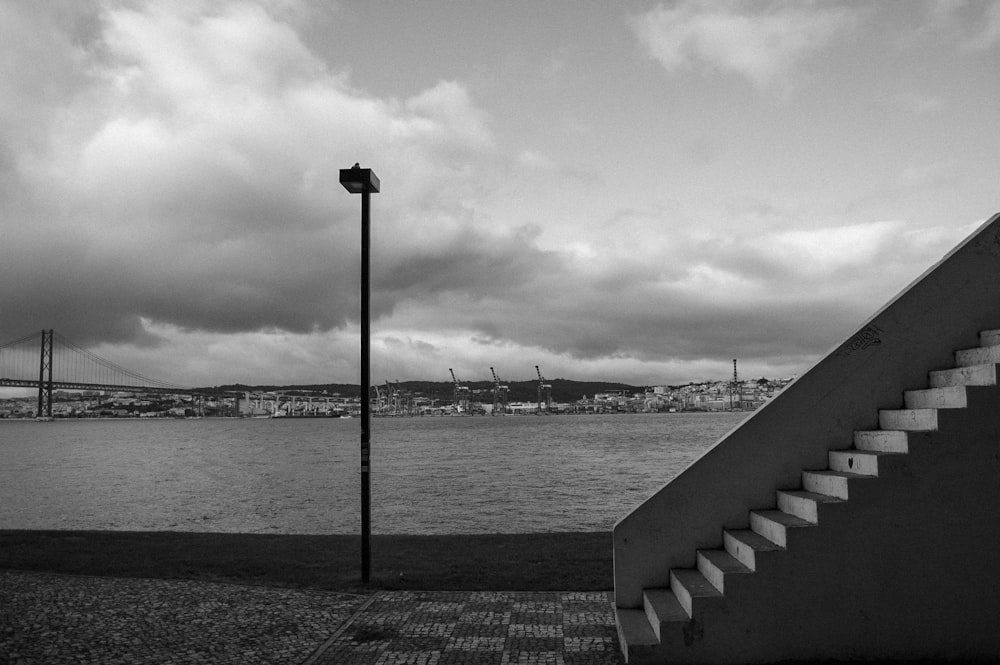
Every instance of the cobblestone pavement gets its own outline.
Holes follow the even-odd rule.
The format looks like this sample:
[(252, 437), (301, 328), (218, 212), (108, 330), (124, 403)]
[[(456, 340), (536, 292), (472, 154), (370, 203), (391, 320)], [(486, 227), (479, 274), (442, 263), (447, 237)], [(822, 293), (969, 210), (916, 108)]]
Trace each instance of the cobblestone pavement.
[(0, 664), (130, 665), (134, 663), (185, 665), (189, 663), (236, 664), (273, 663), (303, 665), (353, 664), (402, 665), (498, 664), (503, 665), (620, 665), (623, 661), (619, 653), (612, 612), (607, 593), (455, 592), (380, 592), (365, 596), (313, 590), (292, 590), (200, 582), (88, 577), (0, 571)]
[(298, 664), (303, 662), (368, 599), (362, 596), (311, 590), (293, 590), (200, 582), (72, 576), (0, 571), (0, 662), (4, 664), (58, 665), (66, 663), (94, 665), (219, 663), (224, 664)]
[(465, 665), (618, 665), (624, 663), (619, 650), (610, 600), (606, 593), (452, 592), (378, 592), (345, 628), (314, 655), (314, 662), (323, 665)]

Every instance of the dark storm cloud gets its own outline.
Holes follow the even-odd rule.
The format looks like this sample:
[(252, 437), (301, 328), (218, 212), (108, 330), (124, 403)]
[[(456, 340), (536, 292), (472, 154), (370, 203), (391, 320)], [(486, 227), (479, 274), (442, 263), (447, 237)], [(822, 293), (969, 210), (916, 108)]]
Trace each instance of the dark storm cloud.
[[(500, 270), (496, 282), (478, 284), (477, 290), (461, 294), (461, 279), (444, 279), (440, 288), (456, 291), (447, 312), (433, 308), (439, 326), (469, 329), (473, 341), (480, 345), (532, 347), (582, 360), (633, 358), (648, 362), (703, 360), (733, 354), (774, 363), (790, 358), (813, 358), (831, 348), (887, 299), (933, 261), (928, 238), (907, 234), (900, 224), (886, 224), (749, 235), (733, 233), (724, 238), (675, 235), (655, 245), (650, 255), (608, 246), (605, 252), (575, 263), (563, 256), (551, 257), (527, 248), (516, 255), (528, 260), (510, 264), (516, 277)], [(435, 323), (410, 311), (408, 323), (432, 331)], [(474, 309), (478, 317), (463, 316), (462, 312)]]
[[(490, 139), (463, 89), (446, 82), (404, 103), (379, 101), (354, 91), (307, 52), (288, 29), (257, 6), (233, 4), (207, 14), (154, 7), (118, 8), (101, 16), (102, 31), (94, 33), (92, 15), (71, 22), (58, 11), (7, 9), (41, 45), (18, 52), (37, 61), (9, 73), (14, 84), (3, 108), (0, 171), (5, 237), (0, 277), (8, 287), (0, 295), (0, 339), (17, 337), (26, 330), (55, 326), (77, 342), (150, 342), (143, 320), (185, 329), (226, 333), (276, 329), (299, 333), (342, 327), (358, 317), (357, 201), (337, 186), (337, 171), (351, 155), (378, 153), (396, 184), (393, 202), (400, 209), (443, 213), (464, 203), (444, 201), (420, 180), (420, 166), (443, 155), (459, 160), (489, 147)], [(476, 285), (458, 274), (471, 267), (460, 250), (488, 239), (472, 230), (440, 237), (453, 255), (408, 256), (404, 238), (391, 230), (411, 223), (389, 209), (379, 221), (385, 240), (388, 292), (376, 301), (383, 312), (391, 311), (397, 299), (434, 291), (448, 281)], [(471, 259), (505, 263), (504, 250), (491, 247)], [(368, 127), (386, 129), (380, 143), (359, 139)], [(28, 117), (37, 141), (23, 139)], [(236, 50), (225, 50), (236, 32), (241, 35)]]
[(536, 308), (519, 309), (515, 302), (497, 310), (497, 319), (475, 326), (483, 340), (529, 345), (581, 359), (628, 357), (660, 362), (667, 358), (687, 361), (718, 357), (739, 350), (746, 357), (773, 360), (783, 357), (816, 355), (826, 350), (864, 318), (866, 313), (861, 307), (807, 299), (766, 304), (761, 302), (723, 307), (679, 294), (657, 294), (636, 289), (630, 297), (611, 293), (595, 301), (569, 297), (562, 303), (549, 301), (547, 315), (541, 316)]
[(536, 246), (536, 233), (527, 229), (517, 229), (512, 233), (501, 233), (464, 228), (459, 234), (447, 241), (404, 255), (380, 271), (375, 281), (376, 287), (392, 302), (402, 299), (421, 298), (447, 292), (463, 293), (477, 299), (528, 296), (536, 289), (546, 289), (548, 275), (562, 275), (568, 267), (556, 252), (543, 250)]

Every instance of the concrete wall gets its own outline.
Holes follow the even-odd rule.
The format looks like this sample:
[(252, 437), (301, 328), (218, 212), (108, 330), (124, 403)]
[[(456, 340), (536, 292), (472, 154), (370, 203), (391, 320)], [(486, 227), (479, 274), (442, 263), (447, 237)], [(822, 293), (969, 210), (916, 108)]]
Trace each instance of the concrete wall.
[(674, 625), (663, 635), (670, 652), (658, 661), (681, 665), (704, 663), (742, 665), (800, 660), (812, 662), (874, 660), (994, 661), (1000, 653), (1000, 633), (996, 630), (1000, 607), (1000, 574), (995, 554), (1000, 543), (1000, 522), (995, 518), (1000, 496), (1000, 387), (968, 387), (968, 408), (939, 411), (939, 430), (908, 434), (909, 454), (880, 459), (878, 477), (851, 480), (847, 502), (819, 504), (818, 526), (790, 530), (787, 550), (761, 557), (755, 573), (726, 576), (724, 597), (708, 602), (697, 616), (696, 639), (684, 641), (686, 625)]
[(723, 528), (747, 528), (749, 510), (775, 506), (774, 490), (800, 487), (801, 470), (827, 468), (827, 451), (851, 447), (853, 430), (876, 429), (878, 408), (901, 408), (903, 390), (927, 387), (927, 371), (954, 367), (953, 350), (978, 346), (979, 330), (1000, 328), (1000, 217), (999, 213), (906, 289), (782, 393), (715, 444), (670, 483), (620, 521), (614, 528), (614, 564), (616, 603), (621, 608), (642, 607), (642, 589), (669, 586), (669, 569), (695, 566), (696, 549), (720, 547)]

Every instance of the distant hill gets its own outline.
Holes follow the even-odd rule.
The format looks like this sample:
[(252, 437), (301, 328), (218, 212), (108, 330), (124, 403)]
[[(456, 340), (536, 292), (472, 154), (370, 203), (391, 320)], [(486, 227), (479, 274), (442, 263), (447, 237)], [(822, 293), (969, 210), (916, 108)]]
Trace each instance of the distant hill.
[(257, 385), (239, 384), (228, 384), (218, 386), (193, 389), (197, 391), (214, 392), (239, 392), (252, 391), (289, 393), (300, 392), (308, 392), (312, 393), (325, 391), (331, 394), (337, 393), (346, 397), (358, 397), (360, 393), (360, 384), (307, 384), (283, 385), (261, 384)]
[[(613, 382), (576, 381), (565, 379), (545, 380), (551, 387), (552, 400), (559, 402), (571, 402), (600, 393), (624, 391), (629, 394), (643, 391), (645, 387)], [(360, 384), (321, 384), (277, 386), (273, 385), (255, 385), (233, 384), (203, 389), (207, 391), (274, 391), (288, 393), (299, 391), (337, 393), (346, 397), (358, 397), (360, 393)], [(449, 381), (438, 382), (424, 381), (405, 381), (392, 385), (413, 394), (440, 400), (451, 400), (453, 393), (454, 384)], [(509, 387), (509, 400), (528, 402), (536, 400), (538, 383), (534, 381), (501, 382)], [(473, 401), (491, 401), (493, 384), (490, 380), (462, 383), (472, 391)]]

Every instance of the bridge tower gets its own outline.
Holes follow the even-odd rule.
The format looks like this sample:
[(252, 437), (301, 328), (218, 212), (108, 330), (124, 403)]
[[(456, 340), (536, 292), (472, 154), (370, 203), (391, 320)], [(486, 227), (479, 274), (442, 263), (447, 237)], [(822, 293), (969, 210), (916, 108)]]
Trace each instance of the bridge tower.
[(40, 366), (38, 386), (38, 396), (36, 417), (51, 419), (52, 411), (53, 333), (52, 329), (46, 330), (41, 331), (41, 345)]

